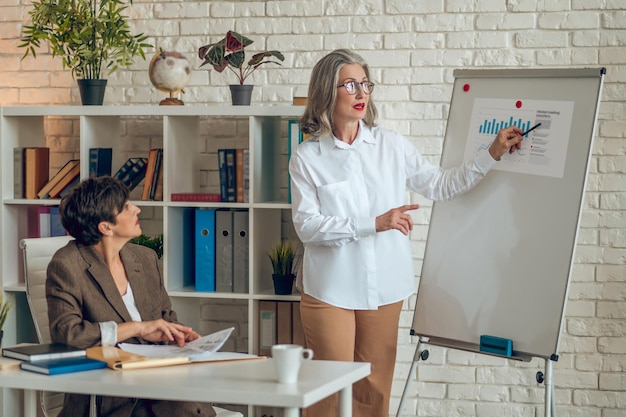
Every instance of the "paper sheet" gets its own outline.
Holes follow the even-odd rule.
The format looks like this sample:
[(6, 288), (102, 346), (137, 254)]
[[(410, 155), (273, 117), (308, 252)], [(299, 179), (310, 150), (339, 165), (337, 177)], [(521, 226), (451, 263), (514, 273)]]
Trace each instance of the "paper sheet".
[(138, 344), (120, 343), (119, 346), (122, 350), (151, 358), (174, 357), (182, 356), (187, 357), (191, 360), (201, 360), (211, 353), (219, 350), (227, 340), (234, 329), (234, 326), (208, 335), (188, 343), (182, 347), (174, 345), (144, 345)]

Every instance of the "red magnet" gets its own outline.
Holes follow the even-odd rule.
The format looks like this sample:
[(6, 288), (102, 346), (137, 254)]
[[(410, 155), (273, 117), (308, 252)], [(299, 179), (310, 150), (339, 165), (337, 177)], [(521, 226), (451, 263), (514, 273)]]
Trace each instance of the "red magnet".
[(464, 84), (463, 89), (464, 92), (466, 92), (470, 90), (470, 85), (468, 84)]
[(518, 108), (521, 108), (522, 106), (522, 101), (520, 100), (518, 100), (515, 105), (517, 109)]

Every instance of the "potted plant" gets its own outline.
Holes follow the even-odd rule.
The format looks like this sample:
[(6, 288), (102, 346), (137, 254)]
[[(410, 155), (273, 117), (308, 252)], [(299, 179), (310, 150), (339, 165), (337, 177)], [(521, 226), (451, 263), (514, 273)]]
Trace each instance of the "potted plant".
[[(144, 48), (151, 46), (145, 43), (147, 36), (141, 34), (133, 35), (130, 30), (128, 19), (124, 12), (128, 7), (123, 0), (35, 0), (32, 9), (29, 13), (32, 24), (24, 26), (21, 48), (26, 48), (22, 59), (31, 54), (36, 58), (36, 48), (40, 47), (42, 41), (48, 42), (53, 56), (62, 56), (63, 67), (71, 70), (73, 78), (78, 79), (83, 104), (102, 104), (107, 79), (102, 79), (104, 72), (110, 74), (120, 67), (126, 67), (134, 63), (134, 58), (139, 56), (145, 59)], [(95, 84), (99, 95), (92, 98), (84, 88)]]
[(1, 292), (0, 293), (0, 347), (2, 344), (3, 332), (3, 328), (9, 314), (13, 307), (13, 302), (10, 300), (5, 300)]
[(156, 235), (158, 236), (153, 237), (143, 234), (130, 240), (130, 242), (148, 247), (155, 251), (159, 259), (161, 259), (163, 251), (163, 234)]
[(295, 279), (298, 263), (297, 246), (296, 242), (289, 240), (282, 240), (275, 243), (268, 251), (268, 256), (272, 264), (273, 270), (272, 278), (273, 278), (275, 294), (284, 295), (292, 294), (293, 283)]
[(282, 53), (276, 50), (265, 51), (256, 53), (246, 63), (245, 52), (245, 48), (254, 42), (246, 37), (234, 31), (228, 31), (225, 37), (218, 42), (202, 46), (198, 51), (199, 58), (204, 61), (201, 66), (208, 64), (212, 65), (215, 70), (221, 73), (227, 68), (237, 76), (238, 84), (234, 85), (230, 85), (230, 88), (234, 105), (249, 105), (253, 86), (244, 84), (245, 80), (261, 65), (270, 63), (281, 65), (280, 61), (284, 61), (284, 57)]

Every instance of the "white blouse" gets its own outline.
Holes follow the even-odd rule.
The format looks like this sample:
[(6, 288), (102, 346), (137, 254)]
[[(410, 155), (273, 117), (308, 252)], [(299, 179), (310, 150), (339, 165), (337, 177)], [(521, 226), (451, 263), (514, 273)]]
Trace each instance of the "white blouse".
[(415, 292), (416, 286), (409, 238), (396, 230), (375, 233), (375, 218), (391, 209), (405, 205), (407, 187), (429, 199), (438, 200), (450, 199), (474, 187), (496, 163), (486, 149), (480, 152), (474, 160), (465, 162), (462, 166), (445, 170), (428, 162), (408, 140), (396, 132), (378, 127), (370, 128), (361, 122), (359, 132), (351, 146), (332, 136), (313, 138), (299, 145), (289, 163), (291, 182), (293, 222), (298, 235), (305, 247), (302, 265), (302, 283), (304, 292), (334, 306), (350, 309), (372, 309), (402, 300)]

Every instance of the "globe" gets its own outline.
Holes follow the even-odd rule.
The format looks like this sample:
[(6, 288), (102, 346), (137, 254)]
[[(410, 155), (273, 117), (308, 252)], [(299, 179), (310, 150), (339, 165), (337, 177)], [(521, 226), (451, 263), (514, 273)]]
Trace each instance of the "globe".
[(185, 103), (181, 100), (173, 96), (179, 93), (184, 93), (184, 88), (189, 82), (191, 75), (191, 65), (185, 56), (178, 52), (172, 51), (165, 51), (159, 47), (159, 51), (152, 57), (149, 67), (149, 77), (151, 82), (157, 90), (169, 94), (169, 97), (161, 101), (159, 105), (181, 105)]

